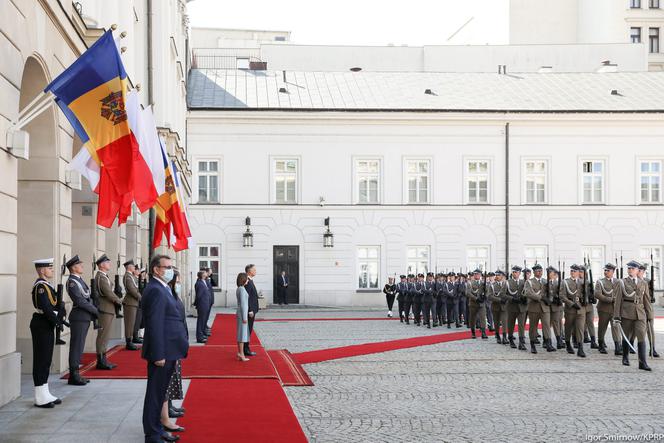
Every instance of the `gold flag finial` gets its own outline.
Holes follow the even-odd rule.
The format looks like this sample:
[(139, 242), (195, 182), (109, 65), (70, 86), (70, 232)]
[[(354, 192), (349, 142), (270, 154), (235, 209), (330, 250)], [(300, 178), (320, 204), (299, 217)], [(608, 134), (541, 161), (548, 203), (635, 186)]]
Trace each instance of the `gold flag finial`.
[(117, 24), (112, 24), (111, 26), (111, 30), (115, 31), (117, 28)]

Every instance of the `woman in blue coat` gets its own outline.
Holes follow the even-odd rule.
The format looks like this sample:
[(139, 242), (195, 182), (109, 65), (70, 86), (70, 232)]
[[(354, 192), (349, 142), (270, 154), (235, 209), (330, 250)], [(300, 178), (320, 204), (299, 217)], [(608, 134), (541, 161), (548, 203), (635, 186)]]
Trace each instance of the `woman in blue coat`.
[(236, 292), (237, 304), (236, 318), (237, 322), (237, 338), (238, 352), (237, 356), (238, 360), (245, 362), (250, 360), (244, 355), (244, 344), (249, 341), (248, 322), (248, 293), (245, 288), (248, 281), (247, 273), (239, 273), (236, 280), (237, 288)]

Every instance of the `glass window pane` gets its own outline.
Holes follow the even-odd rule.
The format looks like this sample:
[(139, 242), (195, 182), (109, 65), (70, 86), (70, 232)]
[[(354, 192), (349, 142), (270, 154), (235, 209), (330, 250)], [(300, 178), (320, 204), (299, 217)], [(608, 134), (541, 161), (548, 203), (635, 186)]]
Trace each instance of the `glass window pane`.
[(651, 165), (651, 172), (655, 173), (659, 173), (660, 171), (660, 163), (658, 162), (653, 162)]
[(200, 172), (204, 172), (207, 171), (207, 162), (201, 161), (198, 164), (198, 169)]
[(420, 195), (419, 200), (420, 203), (425, 203), (428, 201), (427, 190), (425, 189), (421, 189), (419, 195)]
[(216, 161), (210, 161), (209, 164), (209, 171), (213, 172), (217, 172), (218, 170), (218, 162)]
[(468, 165), (469, 171), (470, 173), (474, 173), (477, 172), (477, 163), (475, 162), (470, 162)]

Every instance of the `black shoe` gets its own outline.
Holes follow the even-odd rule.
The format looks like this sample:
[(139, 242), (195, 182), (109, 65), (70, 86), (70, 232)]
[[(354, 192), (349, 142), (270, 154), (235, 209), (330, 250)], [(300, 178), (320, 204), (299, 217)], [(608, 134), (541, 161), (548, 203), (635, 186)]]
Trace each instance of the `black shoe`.
[(205, 339), (197, 339), (197, 343), (199, 343), (203, 344), (207, 343), (207, 340)]
[(621, 342), (614, 342), (614, 355), (617, 356), (622, 356), (623, 353), (621, 344), (619, 343)]
[(132, 339), (128, 338), (126, 340), (126, 349), (132, 351), (140, 349), (133, 343)]
[(460, 323), (456, 323), (455, 327), (458, 328), (462, 327), (461, 326), (461, 324)]
[(654, 358), (659, 358), (660, 356), (655, 349), (651, 349), (650, 351), (650, 355)]
[(638, 345), (638, 352), (639, 366), (638, 366), (640, 370), (651, 371), (652, 369), (648, 366), (646, 358), (646, 346), (644, 342), (639, 342)]
[(527, 350), (526, 346), (525, 345), (525, 339), (520, 337), (519, 338), (519, 342), (518, 349), (521, 350)]
[(245, 351), (245, 356), (253, 356), (257, 355), (256, 352), (250, 351)]
[(515, 340), (513, 336), (511, 336), (510, 335), (509, 340), (510, 347), (516, 349), (517, 347), (516, 343), (515, 345)]
[(626, 366), (630, 366), (629, 360), (629, 356), (630, 352), (628, 342), (624, 341), (623, 339), (622, 348), (622, 364)]
[(573, 346), (570, 341), (567, 341), (566, 344), (566, 349), (568, 354), (575, 354), (575, 352), (573, 348)]
[(481, 330), (481, 338), (486, 340), (487, 338), (488, 340), (488, 337), (486, 333), (486, 330), (483, 328), (479, 329)]
[(451, 329), (451, 323), (448, 322), (447, 324), (447, 328), (450, 329)]
[(599, 340), (599, 341), (598, 345), (599, 353), (603, 354), (607, 354), (607, 352), (604, 340)]
[(54, 408), (55, 405), (54, 402), (51, 402), (41, 405), (34, 404), (35, 407), (42, 408)]
[(174, 428), (166, 427), (168, 426), (163, 426), (165, 430), (166, 431), (171, 433), (176, 432), (184, 432), (185, 430), (185, 428), (180, 426), (175, 425), (177, 426)]
[(555, 352), (556, 350), (556, 349), (552, 344), (552, 340), (550, 337), (549, 339), (545, 339), (545, 348), (547, 352)]
[(472, 339), (476, 339), (475, 329), (473, 327), (471, 330), (471, 337)]
[(503, 333), (502, 340), (502, 344), (505, 345), (509, 344), (509, 341), (506, 335), (504, 334)]
[(495, 336), (497, 344), (502, 344), (502, 341), (500, 335), (496, 334), (496, 336)]
[(87, 384), (85, 380), (81, 378), (81, 377), (77, 368), (70, 368), (70, 371), (68, 380), (68, 384), (70, 385), (79, 386), (83, 386)]
[(531, 353), (536, 354), (538, 353), (536, 347), (536, 345), (535, 340), (531, 340), (530, 343), (531, 349)]
[(556, 348), (559, 349), (563, 349), (565, 348), (565, 344), (564, 341), (561, 336), (557, 336), (556, 338), (557, 342)]
[(584, 336), (583, 342), (584, 344), (588, 343), (591, 343), (591, 339), (587, 331), (586, 333), (585, 331)]
[(173, 435), (166, 433), (161, 435), (161, 439), (164, 441), (169, 442), (174, 442), (179, 440), (181, 438), (178, 436)]
[(107, 360), (106, 353), (104, 353), (103, 356), (104, 361), (108, 367), (109, 366), (112, 370), (113, 369), (118, 366), (117, 365)]
[(97, 354), (97, 360), (96, 369), (101, 370), (109, 370), (113, 369), (112, 367), (108, 365), (104, 358), (103, 354)]
[(591, 345), (590, 348), (593, 349), (598, 349), (598, 345), (594, 336), (591, 336), (591, 342), (590, 340)]
[(169, 418), (179, 418), (183, 416), (184, 414), (175, 410), (174, 410), (171, 408), (169, 408), (168, 412)]
[(577, 352), (577, 356), (583, 358), (587, 357), (583, 349), (583, 345), (584, 344), (580, 343)]
[(539, 339), (535, 339), (534, 342), (536, 344), (541, 344), (540, 340)]
[(143, 339), (139, 337), (134, 337), (132, 340), (133, 343), (136, 344), (141, 344), (143, 343)]

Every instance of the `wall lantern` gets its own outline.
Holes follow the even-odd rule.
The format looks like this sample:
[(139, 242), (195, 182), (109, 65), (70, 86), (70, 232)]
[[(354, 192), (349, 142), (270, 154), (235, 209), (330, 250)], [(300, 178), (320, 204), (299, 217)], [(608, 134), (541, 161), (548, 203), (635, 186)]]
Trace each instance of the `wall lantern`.
[(334, 245), (334, 241), (332, 231), (331, 233), (329, 225), (330, 223), (330, 218), (328, 217), (324, 219), (324, 223), (326, 227), (326, 231), (323, 236), (323, 246), (326, 247), (333, 247)]
[(250, 217), (246, 217), (245, 222), (246, 230), (243, 234), (243, 247), (253, 247), (253, 234), (250, 228), (251, 224), (251, 222)]

